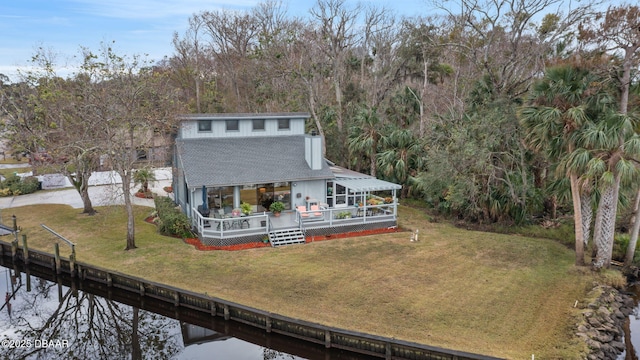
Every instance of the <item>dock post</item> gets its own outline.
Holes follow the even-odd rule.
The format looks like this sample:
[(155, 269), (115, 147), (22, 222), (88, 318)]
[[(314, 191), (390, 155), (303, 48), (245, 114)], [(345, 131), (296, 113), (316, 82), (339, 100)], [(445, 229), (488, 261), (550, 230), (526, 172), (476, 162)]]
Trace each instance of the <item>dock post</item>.
[(15, 262), (17, 257), (17, 253), (18, 245), (17, 240), (13, 240), (15, 241), (12, 241), (11, 246), (12, 261), (13, 261), (15, 265)]
[(210, 301), (210, 310), (211, 316), (215, 317), (217, 314), (216, 309), (216, 305), (215, 301)]
[(329, 330), (325, 330), (325, 346), (326, 348), (330, 348), (331, 346), (331, 334)]
[(270, 333), (272, 329), (272, 320), (270, 316), (266, 316), (265, 323), (266, 321), (266, 332)]
[(76, 259), (75, 246), (73, 245), (71, 245), (72, 252), (69, 258), (70, 264), (70, 274), (73, 279), (76, 275), (76, 269), (75, 265)]
[(59, 244), (57, 243), (54, 244), (55, 270), (57, 275), (60, 275), (61, 273), (61, 263), (59, 251)]
[(29, 252), (27, 242), (27, 235), (22, 233), (23, 256), (23, 260), (25, 265), (28, 265), (29, 263)]

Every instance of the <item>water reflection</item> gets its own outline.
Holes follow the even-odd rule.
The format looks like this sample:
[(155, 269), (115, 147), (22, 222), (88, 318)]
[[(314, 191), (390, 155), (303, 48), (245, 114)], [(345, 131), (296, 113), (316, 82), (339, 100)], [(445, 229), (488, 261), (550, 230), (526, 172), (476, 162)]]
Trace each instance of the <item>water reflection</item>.
[(14, 270), (0, 267), (0, 293), (5, 293), (5, 301), (0, 311), (0, 323), (1, 359), (141, 359), (145, 358), (164, 359), (304, 359), (297, 356), (255, 345), (209, 329), (183, 322), (132, 306), (127, 305), (70, 287), (20, 273), (16, 276)]
[(640, 299), (640, 284), (637, 283), (627, 288), (633, 295), (635, 307), (633, 311), (629, 316), (624, 326), (624, 334), (626, 351), (619, 355), (617, 359), (620, 360), (638, 360), (637, 349), (640, 349), (640, 312), (638, 299)]

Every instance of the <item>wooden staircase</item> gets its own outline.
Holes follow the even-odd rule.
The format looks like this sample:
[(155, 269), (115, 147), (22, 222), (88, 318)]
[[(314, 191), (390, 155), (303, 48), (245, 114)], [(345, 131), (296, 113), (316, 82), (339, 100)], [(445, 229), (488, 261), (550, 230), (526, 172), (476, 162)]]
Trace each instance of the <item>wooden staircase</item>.
[(283, 245), (296, 244), (301, 244), (305, 243), (305, 234), (301, 229), (297, 228), (292, 228), (288, 229), (282, 229), (274, 230), (269, 233), (269, 240), (273, 248), (274, 247)]

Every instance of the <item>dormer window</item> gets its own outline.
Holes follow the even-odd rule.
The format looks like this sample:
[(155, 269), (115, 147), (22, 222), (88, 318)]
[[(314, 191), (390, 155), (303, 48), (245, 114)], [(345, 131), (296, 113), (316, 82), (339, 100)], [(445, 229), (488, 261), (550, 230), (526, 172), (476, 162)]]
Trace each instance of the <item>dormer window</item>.
[(252, 130), (255, 131), (264, 131), (265, 129), (265, 120), (263, 119), (254, 119), (252, 123), (253, 123), (253, 127)]
[(226, 130), (227, 132), (234, 131), (239, 131), (239, 120), (227, 120), (225, 121), (226, 125)]
[(289, 130), (290, 128), (290, 120), (288, 119), (278, 119), (278, 130)]
[(199, 120), (198, 123), (198, 132), (211, 132), (212, 130), (212, 121), (210, 120)]

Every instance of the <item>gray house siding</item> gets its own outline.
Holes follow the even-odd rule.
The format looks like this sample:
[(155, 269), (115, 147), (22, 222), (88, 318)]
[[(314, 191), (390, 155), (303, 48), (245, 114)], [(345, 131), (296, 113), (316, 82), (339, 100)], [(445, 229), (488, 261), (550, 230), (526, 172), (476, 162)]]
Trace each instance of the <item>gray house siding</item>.
[[(264, 130), (253, 130), (253, 118), (226, 119), (209, 117), (209, 118), (203, 116), (202, 118), (190, 118), (183, 120), (179, 137), (182, 139), (207, 138), (242, 138), (258, 136), (259, 137), (272, 137), (277, 136), (300, 135), (304, 134), (306, 117), (287, 117), (283, 116), (279, 117), (256, 117), (255, 119), (264, 120)], [(199, 121), (211, 121), (211, 131), (199, 131), (198, 124)], [(238, 120), (238, 130), (233, 130), (227, 131), (226, 125), (226, 120)], [(289, 121), (289, 129), (278, 129), (279, 119), (284, 119)]]
[(326, 195), (325, 191), (326, 187), (326, 180), (321, 180), (302, 181), (298, 182), (292, 187), (293, 207), (302, 206), (302, 205), (306, 206), (306, 198), (314, 199), (321, 203), (326, 203)]

